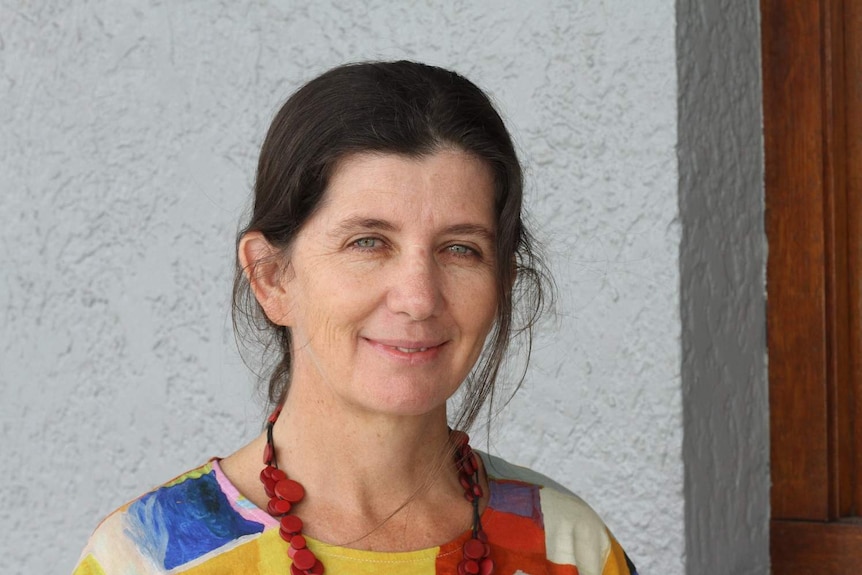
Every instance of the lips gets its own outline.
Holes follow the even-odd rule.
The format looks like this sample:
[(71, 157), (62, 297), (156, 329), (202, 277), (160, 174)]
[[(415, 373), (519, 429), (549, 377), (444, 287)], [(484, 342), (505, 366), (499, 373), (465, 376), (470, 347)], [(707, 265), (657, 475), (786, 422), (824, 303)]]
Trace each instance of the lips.
[(387, 355), (407, 359), (431, 359), (437, 355), (442, 347), (446, 344), (447, 340), (438, 339), (434, 340), (396, 340), (378, 339), (365, 337), (364, 339), (373, 347)]
[(363, 336), (364, 339), (376, 344), (398, 349), (401, 351), (411, 351), (426, 350), (430, 348), (437, 347), (446, 342), (445, 338), (402, 339), (386, 338), (380, 338), (369, 336)]

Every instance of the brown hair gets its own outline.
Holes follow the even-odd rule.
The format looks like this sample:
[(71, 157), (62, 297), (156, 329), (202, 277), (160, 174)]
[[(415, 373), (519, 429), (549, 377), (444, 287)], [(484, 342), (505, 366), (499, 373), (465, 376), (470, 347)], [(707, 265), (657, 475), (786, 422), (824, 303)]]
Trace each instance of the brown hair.
[[(385, 152), (417, 157), (448, 147), (464, 150), (486, 162), (493, 172), (495, 185), (497, 275), (498, 306), (494, 326), (483, 351), (466, 382), (463, 404), (455, 424), (468, 430), (489, 397), (493, 400), (497, 379), (514, 335), (525, 336), (524, 352), (529, 356), (533, 326), (545, 307), (548, 276), (522, 220), (523, 174), (507, 128), (486, 95), (469, 80), (449, 70), (407, 61), (350, 64), (334, 68), (304, 85), (288, 99), (274, 118), (261, 149), (254, 192), (254, 202), (248, 224), (240, 231), (237, 240), (250, 231), (258, 231), (274, 246), (284, 251), (320, 204), (337, 163), (350, 154), (362, 152)], [(233, 295), (233, 319), (238, 341), (245, 345), (252, 334), (276, 359), (261, 375), (268, 380), (268, 400), (274, 404), (282, 402), (289, 389), (292, 359), (290, 330), (270, 322), (252, 294), (247, 278), (237, 261)], [(514, 389), (523, 379), (522, 371)]]

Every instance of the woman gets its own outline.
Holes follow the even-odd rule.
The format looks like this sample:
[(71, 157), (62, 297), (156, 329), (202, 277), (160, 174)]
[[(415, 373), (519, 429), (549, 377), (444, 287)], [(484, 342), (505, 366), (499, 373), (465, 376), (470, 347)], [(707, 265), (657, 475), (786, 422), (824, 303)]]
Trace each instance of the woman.
[(463, 384), (464, 406), (455, 420), (458, 428), (469, 428), (494, 386), (513, 333), (528, 333), (542, 305), (541, 274), (521, 218), (523, 177), (506, 127), (483, 92), (466, 79), (442, 69), (409, 62), (351, 64), (327, 72), (297, 91), (277, 114), (261, 149), (251, 221), (239, 235), (234, 322), (241, 332), (266, 335), (278, 358), (269, 379), (269, 398), (275, 408), (260, 437), (227, 458), (215, 459), (130, 503), (109, 516), (95, 532), (83, 554), (76, 573), (483, 573), (628, 574), (636, 571), (599, 518), (586, 504), (543, 476), (471, 450), (465, 433), (448, 428), (446, 402)]

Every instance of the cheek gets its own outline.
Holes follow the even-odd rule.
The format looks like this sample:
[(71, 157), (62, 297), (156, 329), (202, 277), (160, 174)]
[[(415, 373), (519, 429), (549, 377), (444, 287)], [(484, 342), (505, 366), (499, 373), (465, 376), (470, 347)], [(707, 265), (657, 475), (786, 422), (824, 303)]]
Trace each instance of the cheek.
[(321, 274), (313, 277), (315, 281), (302, 282), (296, 303), (297, 310), (294, 315), (298, 318), (296, 327), (300, 340), (311, 344), (325, 352), (324, 346), (341, 346), (346, 338), (353, 338), (359, 329), (362, 318), (367, 314), (366, 289), (361, 285), (354, 285), (327, 274)]
[(490, 330), (496, 316), (497, 306), (496, 284), (492, 277), (478, 284), (474, 283), (469, 289), (463, 291), (459, 304), (462, 326), (468, 331), (483, 341)]

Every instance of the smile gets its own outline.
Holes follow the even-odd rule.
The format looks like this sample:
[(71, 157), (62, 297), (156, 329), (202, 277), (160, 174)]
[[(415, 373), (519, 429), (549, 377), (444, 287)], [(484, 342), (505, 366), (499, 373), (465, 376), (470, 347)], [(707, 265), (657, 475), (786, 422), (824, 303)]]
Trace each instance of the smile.
[(407, 361), (412, 365), (416, 365), (435, 360), (439, 357), (443, 347), (445, 347), (446, 341), (432, 340), (420, 341), (390, 340), (382, 339), (362, 338), (369, 344), (380, 353), (389, 358), (398, 361)]

